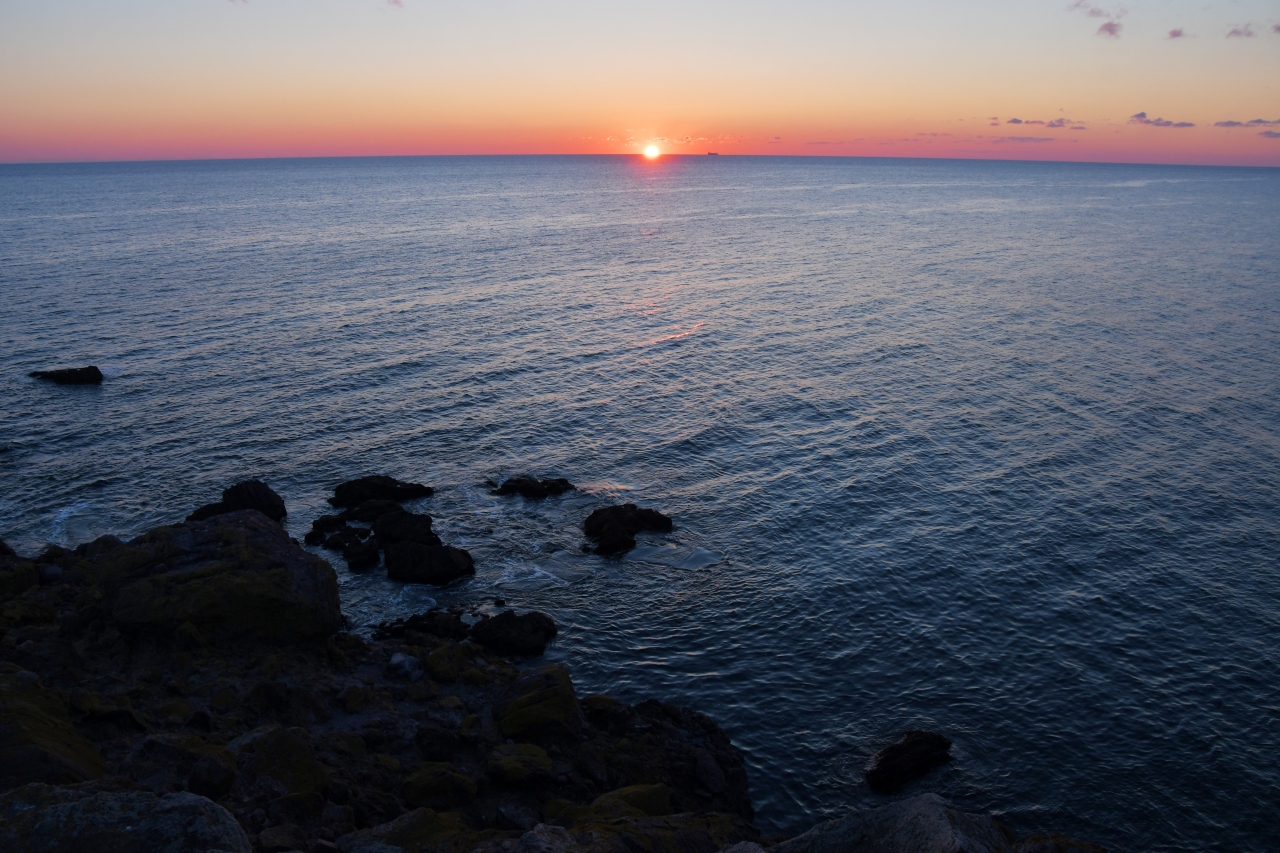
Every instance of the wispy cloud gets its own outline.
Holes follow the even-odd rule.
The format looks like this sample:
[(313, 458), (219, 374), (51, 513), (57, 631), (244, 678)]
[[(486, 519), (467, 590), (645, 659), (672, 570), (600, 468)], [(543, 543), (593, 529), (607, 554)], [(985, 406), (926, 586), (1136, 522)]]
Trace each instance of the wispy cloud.
[(1256, 127), (1275, 126), (1280, 125), (1280, 119), (1274, 120), (1266, 120), (1258, 118), (1244, 122), (1231, 120), (1216, 122), (1214, 126), (1227, 128), (1242, 127)]
[(1081, 12), (1091, 18), (1098, 18), (1106, 20), (1096, 31), (1096, 35), (1112, 38), (1118, 38), (1123, 28), (1119, 21), (1128, 11), (1121, 5), (1112, 9), (1105, 8), (1087, 0), (1075, 0), (1066, 8), (1070, 12)]
[(1167, 39), (1172, 40), (1185, 38), (1189, 37), (1183, 28), (1174, 28), (1168, 32)]
[(1113, 21), (1109, 21), (1102, 24), (1097, 30), (1096, 35), (1106, 36), (1113, 38), (1118, 38), (1123, 28), (1120, 23)]
[(1047, 143), (1057, 141), (1051, 137), (1010, 136), (1006, 136), (997, 138), (993, 140), (995, 144), (1010, 143), (1024, 144), (1027, 143)]
[(1273, 131), (1267, 130), (1259, 133), (1260, 136), (1268, 138), (1276, 139), (1280, 139), (1280, 132)]
[(404, 8), (404, 4), (403, 0), (386, 0), (387, 5), (398, 8)]
[(1195, 126), (1192, 122), (1175, 122), (1161, 118), (1150, 119), (1145, 112), (1141, 112), (1134, 115), (1130, 118), (1128, 123), (1146, 125), (1158, 127), (1186, 128)]
[(1047, 129), (1061, 129), (1084, 130), (1083, 123), (1064, 118), (1060, 118), (1052, 120), (1023, 120), (1019, 118), (1012, 118), (1006, 121), (1006, 124), (1043, 126)]
[(1247, 23), (1240, 27), (1233, 27), (1227, 34), (1226, 38), (1254, 38), (1256, 34), (1251, 23)]
[(1280, 24), (1276, 24), (1272, 26), (1272, 32), (1278, 34), (1280, 34)]

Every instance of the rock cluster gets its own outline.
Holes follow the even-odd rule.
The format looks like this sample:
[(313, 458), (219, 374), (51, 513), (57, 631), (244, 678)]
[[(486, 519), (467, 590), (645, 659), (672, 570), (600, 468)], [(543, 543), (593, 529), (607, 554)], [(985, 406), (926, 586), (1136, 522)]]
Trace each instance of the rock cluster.
[(584, 520), (583, 529), (587, 536), (597, 542), (593, 550), (600, 555), (611, 555), (624, 553), (636, 547), (635, 534), (644, 531), (669, 532), (673, 529), (672, 521), (669, 517), (653, 509), (638, 507), (634, 504), (629, 503), (596, 509)]
[(528, 499), (536, 500), (559, 495), (575, 489), (574, 485), (565, 478), (541, 479), (528, 475), (522, 475), (508, 478), (489, 493), (498, 496), (520, 495)]

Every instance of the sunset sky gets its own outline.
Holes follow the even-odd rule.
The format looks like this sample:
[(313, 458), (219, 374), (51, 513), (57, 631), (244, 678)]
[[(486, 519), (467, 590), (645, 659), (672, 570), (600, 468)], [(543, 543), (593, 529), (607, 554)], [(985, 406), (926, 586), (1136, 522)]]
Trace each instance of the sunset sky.
[(621, 3), (525, 0), (0, 0), (0, 162), (350, 155), (506, 153), (637, 153), (650, 143), (667, 153), (910, 156), (1268, 165), (1280, 167), (1280, 0), (1152, 0), (1114, 4), (1049, 0), (842, 2), (827, 0)]

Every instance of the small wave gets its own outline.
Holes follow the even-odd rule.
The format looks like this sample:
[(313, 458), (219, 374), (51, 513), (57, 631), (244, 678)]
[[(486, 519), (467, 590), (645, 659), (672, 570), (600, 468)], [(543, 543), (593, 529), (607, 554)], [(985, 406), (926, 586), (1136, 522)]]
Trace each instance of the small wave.
[(707, 324), (705, 322), (699, 322), (687, 331), (675, 333), (636, 345), (639, 348), (682, 339), (692, 335)]
[(94, 501), (83, 501), (72, 504), (57, 511), (50, 522), (49, 529), (48, 541), (60, 544), (70, 544), (70, 529), (72, 520), (93, 507)]
[(626, 556), (628, 560), (657, 564), (683, 569), (694, 570), (714, 565), (724, 560), (724, 554), (715, 550), (698, 547), (689, 552), (675, 545), (639, 545)]
[(504, 561), (505, 567), (499, 577), (491, 584), (497, 588), (548, 587), (561, 587), (568, 586), (568, 582), (552, 572), (539, 566), (510, 560)]

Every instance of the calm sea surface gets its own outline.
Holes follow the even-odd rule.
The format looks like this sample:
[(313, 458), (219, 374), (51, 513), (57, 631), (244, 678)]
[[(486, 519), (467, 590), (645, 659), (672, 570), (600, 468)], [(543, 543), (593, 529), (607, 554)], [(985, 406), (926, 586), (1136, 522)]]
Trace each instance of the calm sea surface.
[[(954, 738), (956, 761), (901, 796), (934, 789), (972, 810), (993, 810), (1022, 832), (1056, 827), (1124, 851), (1275, 851), (1280, 845), (1280, 170), (723, 157), (640, 162), (621, 158), (460, 158), (0, 167), (0, 536), (22, 552), (175, 521), (237, 479), (261, 475), (285, 497), (299, 537), (336, 481), (374, 471), (431, 483), (439, 493), (418, 505), (478, 560), (475, 580), (444, 592), (340, 572), (347, 611), (358, 625), (443, 604), (503, 598), (553, 613), (563, 630), (550, 656), (570, 662), (579, 691), (668, 698), (712, 714), (747, 754), (761, 829), (793, 833), (846, 808), (878, 805), (860, 775), (870, 755), (909, 727), (935, 728)], [(617, 562), (580, 554), (580, 522), (593, 507), (623, 498), (671, 513), (677, 528)], [(582, 491), (540, 504), (490, 497), (482, 481), (523, 472), (570, 477)], [(110, 377), (100, 388), (61, 388), (25, 378), (30, 369), (90, 363)]]

